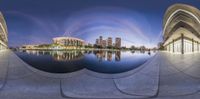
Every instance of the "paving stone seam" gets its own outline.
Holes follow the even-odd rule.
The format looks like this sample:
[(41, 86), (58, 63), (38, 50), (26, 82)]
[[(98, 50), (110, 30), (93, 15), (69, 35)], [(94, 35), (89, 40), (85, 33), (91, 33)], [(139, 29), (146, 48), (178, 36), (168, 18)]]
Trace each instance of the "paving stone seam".
[[(3, 84), (0, 89), (1, 91), (0, 92), (2, 92), (4, 87), (5, 87), (5, 86), (7, 82), (8, 75), (9, 63), (10, 60), (9, 59), (7, 60), (7, 64), (6, 69), (7, 67), (5, 78), (3, 82)], [(6, 52), (7, 54), (7, 50), (4, 50), (3, 54), (5, 55)], [(9, 54), (8, 58), (11, 56)]]
[[(149, 95), (137, 95), (137, 94), (130, 94), (130, 93), (125, 92), (119, 88), (118, 88), (116, 83), (115, 80), (113, 80), (114, 81), (115, 86), (121, 93), (123, 93), (123, 94), (127, 94), (127, 95), (134, 95), (134, 96), (146, 96), (146, 98), (151, 98), (151, 97), (154, 97), (158, 93), (158, 88), (155, 95), (152, 96), (149, 96)], [(154, 58), (154, 60), (151, 61), (151, 62), (149, 62), (149, 64), (153, 62), (156, 62), (154, 61), (155, 60), (157, 59), (157, 57), (159, 57), (159, 52), (157, 57), (156, 58)], [(158, 84), (159, 84), (159, 80), (158, 80)], [(157, 65), (159, 65), (158, 63)], [(158, 78), (158, 79), (160, 79)], [(159, 67), (159, 66), (158, 66)], [(159, 73), (160, 74), (160, 73)], [(131, 76), (131, 75), (130, 75)]]
[(172, 62), (167, 59), (164, 60), (168, 60), (168, 62), (172, 65), (169, 65), (169, 66), (174, 68), (178, 71), (184, 74), (189, 77), (193, 78), (194, 79), (200, 79), (199, 77), (195, 77), (190, 75), (190, 74), (185, 73), (184, 71), (180, 70), (175, 66), (173, 65), (175, 64), (171, 63)]
[[(114, 79), (111, 78), (114, 84), (116, 89), (122, 94), (133, 96), (133, 97), (136, 96), (139, 98), (140, 97), (143, 99), (153, 97), (151, 96), (139, 95), (135, 95), (127, 93), (122, 91), (117, 87), (115, 82)], [(60, 83), (60, 92), (62, 97), (69, 98), (82, 99), (89, 99), (87, 98), (73, 97), (74, 96), (70, 97), (72, 96), (66, 96), (63, 91), (62, 82), (61, 80)], [(97, 97), (97, 98), (94, 99), (117, 99), (115, 98), (104, 98)], [(154, 61), (152, 60), (156, 60), (156, 58), (153, 58), (148, 64), (152, 62)], [(127, 98), (127, 97), (124, 99), (134, 99), (132, 98)], [(146, 66), (145, 64), (144, 68)], [(96, 77), (95, 76), (95, 78), (96, 78)], [(101, 79), (102, 79), (102, 78), (101, 77)], [(121, 99), (121, 98), (120, 97), (120, 99)]]
[[(189, 96), (189, 95), (195, 95), (198, 94), (200, 92), (200, 90), (197, 90), (196, 92), (193, 92), (194, 93), (182, 94), (182, 95), (159, 96), (159, 95), (156, 97), (161, 98), (161, 97), (181, 97), (181, 96)], [(167, 65), (174, 68), (180, 72), (189, 77), (191, 77), (190, 75), (185, 74), (185, 73), (179, 70), (175, 67), (174, 64), (172, 64), (170, 61), (168, 61), (169, 63), (172, 64), (172, 65)], [(164, 60), (169, 60), (165, 57)], [(195, 78), (192, 78), (192, 79), (195, 79)], [(172, 66), (173, 65), (173, 66)]]

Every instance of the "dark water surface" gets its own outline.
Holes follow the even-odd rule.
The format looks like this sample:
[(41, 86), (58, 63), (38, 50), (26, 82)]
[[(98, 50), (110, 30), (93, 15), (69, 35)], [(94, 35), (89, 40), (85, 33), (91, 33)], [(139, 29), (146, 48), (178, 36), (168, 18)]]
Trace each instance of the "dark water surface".
[(155, 54), (154, 52), (148, 53), (150, 52), (130, 51), (105, 51), (101, 50), (91, 51), (82, 51), (78, 50), (68, 51), (43, 51), (29, 50), (25, 50), (23, 51), (16, 51), (15, 53), (24, 61), (33, 67), (40, 70), (52, 73), (66, 73), (73, 72), (86, 68), (95, 72), (112, 74), (115, 73), (120, 73), (128, 71), (134, 69), (138, 67), (144, 63)]

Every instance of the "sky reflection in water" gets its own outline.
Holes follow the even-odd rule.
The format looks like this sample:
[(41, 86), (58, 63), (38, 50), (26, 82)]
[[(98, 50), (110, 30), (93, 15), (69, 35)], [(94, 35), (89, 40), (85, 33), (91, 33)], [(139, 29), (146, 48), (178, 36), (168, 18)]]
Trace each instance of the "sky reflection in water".
[(75, 51), (77, 50), (69, 51), (40, 51), (31, 50), (27, 51), (21, 51), (15, 52), (21, 59), (33, 67), (38, 69), (44, 71), (52, 73), (66, 73), (73, 72), (86, 68), (95, 72), (112, 74), (115, 73), (120, 73), (128, 71), (134, 69), (138, 67), (144, 63), (151, 57), (155, 54), (154, 52), (148, 53), (149, 52), (131, 51), (105, 51), (101, 50), (91, 51)]

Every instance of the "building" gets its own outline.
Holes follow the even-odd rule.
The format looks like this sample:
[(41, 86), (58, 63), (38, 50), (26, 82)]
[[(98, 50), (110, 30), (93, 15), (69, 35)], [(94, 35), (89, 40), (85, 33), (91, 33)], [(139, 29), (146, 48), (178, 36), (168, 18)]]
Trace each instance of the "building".
[(96, 39), (96, 45), (100, 46), (98, 45), (100, 45), (100, 40), (98, 39)]
[(78, 38), (70, 37), (55, 37), (57, 38), (53, 38), (53, 43), (56, 44), (57, 44), (65, 46), (82, 46), (86, 43), (83, 42), (85, 41)]
[(121, 38), (115, 38), (115, 48), (121, 48)]
[(79, 59), (83, 58), (84, 54), (82, 51), (71, 50), (73, 51), (54, 51), (49, 54), (52, 56), (53, 56), (54, 60), (60, 61), (64, 61), (77, 60), (81, 60)]
[(107, 41), (106, 40), (102, 40), (102, 47), (105, 48), (107, 47)]
[(102, 35), (101, 37), (100, 35), (98, 39), (97, 38), (95, 44), (100, 47), (103, 48), (109, 48), (113, 47), (117, 48), (121, 48), (121, 38), (115, 38), (115, 42), (114, 44), (111, 37), (106, 38), (108, 39), (103, 39)]
[(98, 44), (102, 46), (103, 37), (101, 35), (99, 38), (99, 43), (101, 44)]
[(112, 38), (110, 37), (108, 37), (107, 41), (107, 45), (108, 47), (112, 47)]
[(7, 38), (8, 33), (6, 23), (3, 16), (1, 12), (0, 13), (0, 50), (5, 49), (8, 47), (8, 36)]
[(19, 49), (37, 49), (38, 47), (38, 45), (21, 45), (23, 46)]
[(175, 4), (171, 6), (170, 6), (165, 13), (163, 21), (163, 34), (164, 44), (163, 42), (164, 49), (172, 53), (178, 53), (182, 54), (187, 53), (199, 52), (200, 50), (200, 44), (199, 46), (200, 40), (200, 10), (196, 8), (189, 5), (183, 4)]

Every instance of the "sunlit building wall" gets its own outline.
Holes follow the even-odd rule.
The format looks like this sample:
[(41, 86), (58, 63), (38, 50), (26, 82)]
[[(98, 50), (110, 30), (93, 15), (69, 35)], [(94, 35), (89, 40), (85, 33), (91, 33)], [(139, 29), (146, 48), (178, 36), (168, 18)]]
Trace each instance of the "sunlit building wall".
[(0, 13), (0, 50), (8, 48), (7, 47), (8, 40), (7, 35), (8, 35), (6, 23), (3, 16), (1, 12)]
[(65, 46), (70, 46), (79, 47), (84, 45), (85, 43), (83, 42), (85, 41), (78, 38), (70, 37), (55, 37), (57, 38), (53, 38), (53, 43)]
[(166, 51), (173, 53), (178, 53), (182, 54), (189, 53), (200, 52), (200, 12), (197, 8), (188, 5), (182, 4), (176, 4), (171, 6), (167, 9), (167, 10), (164, 17), (163, 24), (163, 30), (164, 46)]

